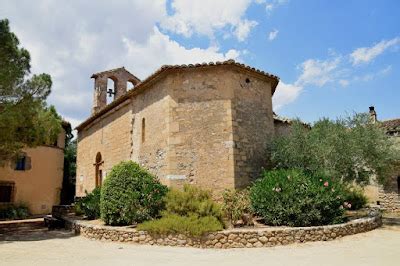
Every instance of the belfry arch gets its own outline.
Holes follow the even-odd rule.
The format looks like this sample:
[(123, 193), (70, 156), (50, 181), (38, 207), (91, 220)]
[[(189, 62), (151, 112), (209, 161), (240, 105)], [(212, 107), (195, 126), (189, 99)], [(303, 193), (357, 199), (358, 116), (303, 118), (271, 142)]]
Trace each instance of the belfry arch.
[[(108, 104), (117, 99), (123, 95), (127, 92), (127, 84), (130, 83), (135, 87), (141, 81), (137, 77), (132, 74), (123, 67), (119, 68), (96, 73), (91, 76), (91, 78), (94, 78), (94, 90), (93, 103), (92, 114), (96, 113), (102, 109)], [(113, 88), (108, 88), (108, 80), (110, 80), (114, 83)]]

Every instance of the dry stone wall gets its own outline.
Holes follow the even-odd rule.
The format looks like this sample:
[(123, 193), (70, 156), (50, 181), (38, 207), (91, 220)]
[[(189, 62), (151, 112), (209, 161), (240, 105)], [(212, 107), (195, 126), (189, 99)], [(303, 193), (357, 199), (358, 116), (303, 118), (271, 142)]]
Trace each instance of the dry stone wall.
[(370, 231), (381, 226), (382, 223), (380, 214), (376, 213), (372, 216), (358, 219), (343, 224), (323, 226), (288, 228), (270, 228), (240, 229), (228, 230), (212, 233), (200, 238), (189, 237), (181, 234), (177, 235), (170, 235), (162, 236), (152, 235), (144, 231), (138, 231), (132, 228), (122, 227), (116, 227), (97, 225), (92, 225), (87, 221), (78, 221), (71, 218), (65, 218), (67, 227), (74, 230), (78, 234), (91, 239), (106, 241), (127, 242), (140, 244), (170, 246), (206, 248), (244, 248), (267, 247), (316, 241), (327, 241), (336, 239), (345, 236)]

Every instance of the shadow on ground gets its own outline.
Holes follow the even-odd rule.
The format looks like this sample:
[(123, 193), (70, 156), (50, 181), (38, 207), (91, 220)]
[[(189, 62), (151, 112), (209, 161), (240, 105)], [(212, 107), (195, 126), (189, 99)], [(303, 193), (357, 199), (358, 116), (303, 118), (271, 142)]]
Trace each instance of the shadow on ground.
[(42, 228), (40, 229), (32, 230), (28, 232), (16, 232), (0, 234), (0, 245), (12, 242), (21, 241), (39, 241), (53, 239), (65, 239), (70, 238), (75, 236), (74, 232), (67, 230), (61, 229), (53, 230), (49, 230), (46, 228)]
[(393, 230), (397, 230), (400, 231), (400, 214), (398, 213), (387, 213), (382, 216), (383, 227), (385, 228)]

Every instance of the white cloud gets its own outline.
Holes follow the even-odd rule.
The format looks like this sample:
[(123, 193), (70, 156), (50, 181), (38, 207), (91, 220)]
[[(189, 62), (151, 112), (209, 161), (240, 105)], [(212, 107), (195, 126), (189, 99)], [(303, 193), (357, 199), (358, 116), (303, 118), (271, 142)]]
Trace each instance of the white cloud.
[[(141, 78), (145, 77), (163, 64), (178, 64), (192, 62), (224, 60), (230, 58), (238, 60), (241, 52), (233, 49), (223, 52), (215, 45), (203, 48), (186, 48), (159, 31), (155, 26), (167, 17), (166, 0), (147, 1), (143, 0), (122, 0), (114, 2), (111, 6), (109, 1), (96, 1), (95, 6), (92, 2), (74, 0), (63, 2), (62, 9), (58, 1), (45, 0), (37, 1), (19, 0), (18, 4), (13, 1), (7, 1), (1, 4), (1, 16), (9, 18), (11, 30), (17, 34), (22, 46), (28, 49), (30, 53), (33, 73), (48, 73), (52, 76), (53, 84), (52, 92), (48, 99), (49, 103), (55, 105), (59, 113), (75, 125), (89, 116), (92, 104), (93, 82), (90, 78), (91, 74), (100, 71), (125, 65), (127, 69)], [(239, 19), (243, 14), (247, 1), (242, 1), (239, 6), (232, 5), (235, 12), (231, 10), (222, 15), (226, 21), (231, 21), (235, 26), (245, 19)], [(201, 19), (201, 13), (194, 21)], [(191, 21), (188, 25), (193, 30)], [(205, 8), (202, 12), (209, 13)], [(220, 9), (221, 14), (225, 11)]]
[(384, 68), (378, 71), (372, 72), (374, 73), (369, 73), (362, 75), (358, 75), (354, 76), (353, 81), (358, 81), (367, 82), (375, 79), (381, 77), (388, 75), (392, 70), (392, 66), (390, 65), (389, 65)]
[(268, 0), (270, 1), (264, 0), (260, 0), (257, 2), (261, 3), (265, 3), (265, 8), (267, 13), (269, 14), (276, 8), (281, 5), (285, 4), (289, 2), (289, 0)]
[(369, 82), (377, 78), (380, 78), (391, 73), (392, 69), (391, 64), (379, 70), (374, 72), (363, 74), (358, 74), (359, 70), (355, 65), (361, 62), (365, 62), (372, 59), (384, 51), (383, 50), (400, 43), (400, 38), (391, 39), (393, 40), (381, 42), (369, 48), (359, 48), (357, 53), (356, 53), (358, 60), (356, 64), (352, 64), (343, 58), (353, 57), (355, 54), (354, 52), (349, 55), (343, 56), (334, 52), (330, 48), (329, 51), (330, 57), (324, 60), (316, 59), (309, 59), (303, 62), (299, 67), (301, 72), (296, 80), (293, 84), (288, 84), (281, 82), (276, 91), (273, 99), (275, 108), (278, 109), (294, 101), (307, 86), (313, 86), (322, 87), (328, 84), (336, 84), (346, 88), (349, 84), (355, 82)]
[(381, 54), (387, 49), (396, 45), (400, 44), (400, 37), (397, 37), (387, 41), (385, 39), (371, 47), (363, 47), (355, 49), (350, 55), (351, 61), (353, 65), (359, 65), (357, 64), (367, 63), (371, 61)]
[(269, 32), (268, 37), (269, 40), (272, 41), (276, 38), (279, 32), (278, 30), (274, 29), (273, 31)]
[(311, 59), (307, 60), (301, 64), (302, 73), (296, 83), (305, 85), (310, 84), (318, 86), (324, 86), (326, 83), (334, 81), (335, 77), (335, 71), (339, 65), (341, 58), (336, 56), (335, 58), (326, 60), (321, 60)]
[(162, 28), (184, 36), (189, 37), (196, 33), (196, 34), (205, 35), (211, 38), (215, 35), (216, 31), (228, 28), (230, 28), (239, 41), (243, 41), (248, 35), (251, 29), (258, 24), (257, 22), (248, 20), (244, 18), (245, 12), (252, 2), (252, 0), (221, 0), (217, 1), (213, 0), (193, 0), (189, 1), (185, 0), (173, 0), (171, 6), (174, 12), (171, 16), (167, 16), (161, 23)]
[[(212, 46), (206, 49), (197, 48), (187, 49), (174, 40), (171, 40), (169, 36), (161, 33), (157, 27), (154, 27), (153, 32), (145, 43), (138, 43), (130, 39), (124, 38), (123, 41), (127, 49), (127, 52), (124, 57), (117, 60), (124, 62), (128, 69), (131, 69), (133, 73), (136, 73), (143, 77), (148, 75), (163, 64), (180, 64), (199, 63), (213, 61), (221, 61), (229, 59), (233, 59), (237, 60), (239, 58), (240, 52), (236, 50), (232, 49), (228, 51), (224, 54), (220, 52), (218, 47)], [(143, 60), (143, 55), (146, 55), (146, 60)]]
[(245, 19), (245, 20), (239, 22), (239, 24), (237, 25), (234, 33), (236, 37), (239, 41), (243, 41), (246, 40), (252, 28), (259, 24), (255, 21), (253, 21)]
[(303, 87), (298, 85), (292, 84), (287, 84), (281, 81), (280, 81), (273, 97), (273, 102), (274, 110), (278, 110), (284, 106), (296, 100), (297, 98), (300, 94), (303, 89)]
[(343, 87), (347, 87), (348, 86), (350, 82), (348, 80), (344, 79), (340, 79), (339, 82), (339, 84)]

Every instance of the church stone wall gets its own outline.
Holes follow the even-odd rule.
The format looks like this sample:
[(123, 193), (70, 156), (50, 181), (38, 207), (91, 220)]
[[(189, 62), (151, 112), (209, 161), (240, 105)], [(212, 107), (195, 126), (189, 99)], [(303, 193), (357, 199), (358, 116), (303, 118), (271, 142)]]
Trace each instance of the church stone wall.
[(77, 160), (76, 192), (76, 196), (80, 197), (85, 195), (85, 189), (89, 192), (93, 190), (96, 186), (95, 175), (95, 168), (96, 156), (99, 152), (104, 162), (101, 166), (104, 178), (114, 165), (130, 158), (131, 146), (131, 126), (132, 116), (129, 101), (128, 101), (112, 110), (78, 133)]
[(239, 188), (249, 184), (252, 179), (257, 177), (266, 160), (265, 149), (266, 145), (274, 133), (274, 127), (272, 114), (271, 85), (267, 78), (249, 71), (238, 70), (235, 66), (226, 65), (217, 67), (187, 68), (171, 71), (168, 74), (148, 82), (143, 90), (97, 119), (78, 132), (78, 144), (77, 196), (84, 196), (85, 190), (90, 191), (96, 186), (95, 173), (96, 153), (101, 153), (103, 162), (100, 166), (104, 177), (114, 165), (124, 160), (134, 160), (159, 177), (163, 184), (180, 187), (185, 183), (189, 183), (210, 189), (216, 194), (227, 188)]
[(146, 168), (155, 175), (159, 177), (162, 182), (165, 183), (165, 177), (168, 173), (168, 143), (169, 121), (169, 105), (170, 99), (168, 92), (169, 85), (166, 79), (162, 79), (150, 86), (142, 93), (132, 99), (131, 107), (132, 111), (131, 151), (130, 159), (138, 163)]
[(170, 109), (171, 115), (169, 148), (170, 152), (169, 179), (171, 185), (179, 186), (186, 182), (210, 189), (215, 192), (234, 187), (232, 119), (231, 107), (232, 91), (230, 84), (231, 75), (227, 72), (225, 67), (218, 68), (188, 69), (176, 73), (169, 76), (171, 83), (171, 104)]
[(274, 134), (274, 125), (272, 107), (272, 99), (271, 84), (267, 81), (245, 72), (239, 71), (233, 73), (230, 80), (231, 86), (234, 90), (234, 98), (232, 102), (233, 138), (235, 144), (234, 148), (235, 168), (235, 188), (242, 188), (250, 184), (251, 181), (258, 177), (263, 167), (267, 166), (267, 159), (266, 148), (268, 143), (272, 138)]

